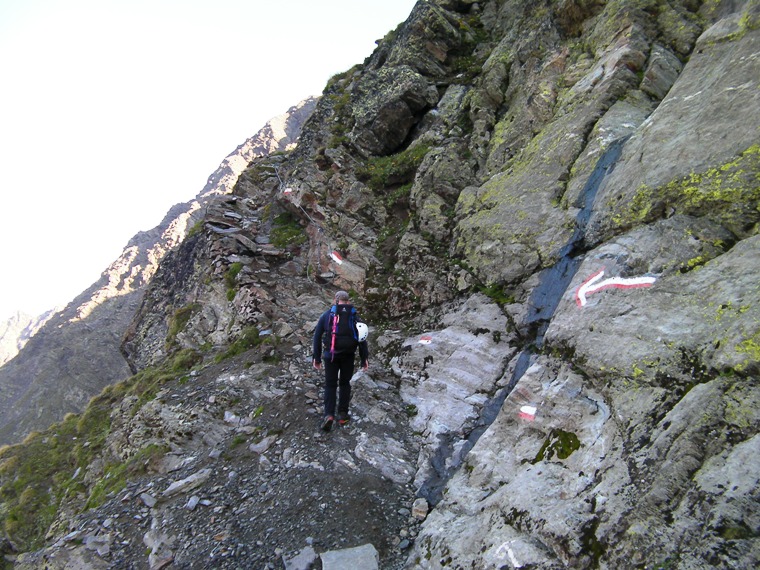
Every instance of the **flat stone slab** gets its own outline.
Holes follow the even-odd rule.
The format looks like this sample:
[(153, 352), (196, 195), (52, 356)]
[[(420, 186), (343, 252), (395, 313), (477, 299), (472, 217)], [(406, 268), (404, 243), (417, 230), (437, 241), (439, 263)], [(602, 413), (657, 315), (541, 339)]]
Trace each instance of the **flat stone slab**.
[(323, 570), (378, 570), (379, 566), (379, 555), (373, 544), (367, 544), (357, 547), (334, 551), (325, 552), (320, 555)]

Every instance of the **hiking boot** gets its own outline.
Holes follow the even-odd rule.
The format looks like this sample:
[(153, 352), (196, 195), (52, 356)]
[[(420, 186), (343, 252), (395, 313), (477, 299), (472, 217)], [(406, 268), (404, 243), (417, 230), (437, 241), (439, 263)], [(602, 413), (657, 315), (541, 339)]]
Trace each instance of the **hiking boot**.
[(334, 417), (331, 415), (329, 415), (325, 417), (321, 427), (322, 431), (329, 432), (331, 429), (334, 421)]
[(349, 414), (346, 412), (339, 412), (337, 417), (338, 419), (338, 424), (341, 426), (345, 426), (349, 424), (350, 418)]

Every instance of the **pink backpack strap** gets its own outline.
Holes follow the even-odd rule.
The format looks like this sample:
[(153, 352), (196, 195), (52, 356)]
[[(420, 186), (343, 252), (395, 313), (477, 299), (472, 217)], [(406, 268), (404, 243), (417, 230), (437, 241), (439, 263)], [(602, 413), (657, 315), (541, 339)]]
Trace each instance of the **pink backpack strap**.
[(332, 335), (330, 352), (331, 356), (331, 361), (334, 360), (335, 348), (335, 341), (337, 334), (337, 328), (339, 319), (339, 315), (336, 313), (331, 313), (332, 323)]

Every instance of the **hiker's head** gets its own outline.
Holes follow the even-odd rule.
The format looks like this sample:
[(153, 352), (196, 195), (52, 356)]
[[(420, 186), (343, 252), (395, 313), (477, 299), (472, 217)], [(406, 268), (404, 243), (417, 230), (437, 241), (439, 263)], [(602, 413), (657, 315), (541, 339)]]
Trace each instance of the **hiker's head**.
[(345, 304), (349, 303), (349, 294), (345, 291), (338, 291), (335, 295), (335, 303), (338, 304)]

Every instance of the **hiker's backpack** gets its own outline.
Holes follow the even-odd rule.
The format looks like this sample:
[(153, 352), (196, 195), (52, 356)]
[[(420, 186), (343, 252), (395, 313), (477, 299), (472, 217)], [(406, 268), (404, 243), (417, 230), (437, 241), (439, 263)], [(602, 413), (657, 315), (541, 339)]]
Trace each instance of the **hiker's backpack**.
[(356, 328), (356, 310), (352, 305), (344, 304), (340, 304), (331, 306), (328, 322), (327, 334), (325, 340), (325, 346), (327, 351), (332, 355), (339, 353), (354, 352), (358, 345), (358, 338)]

